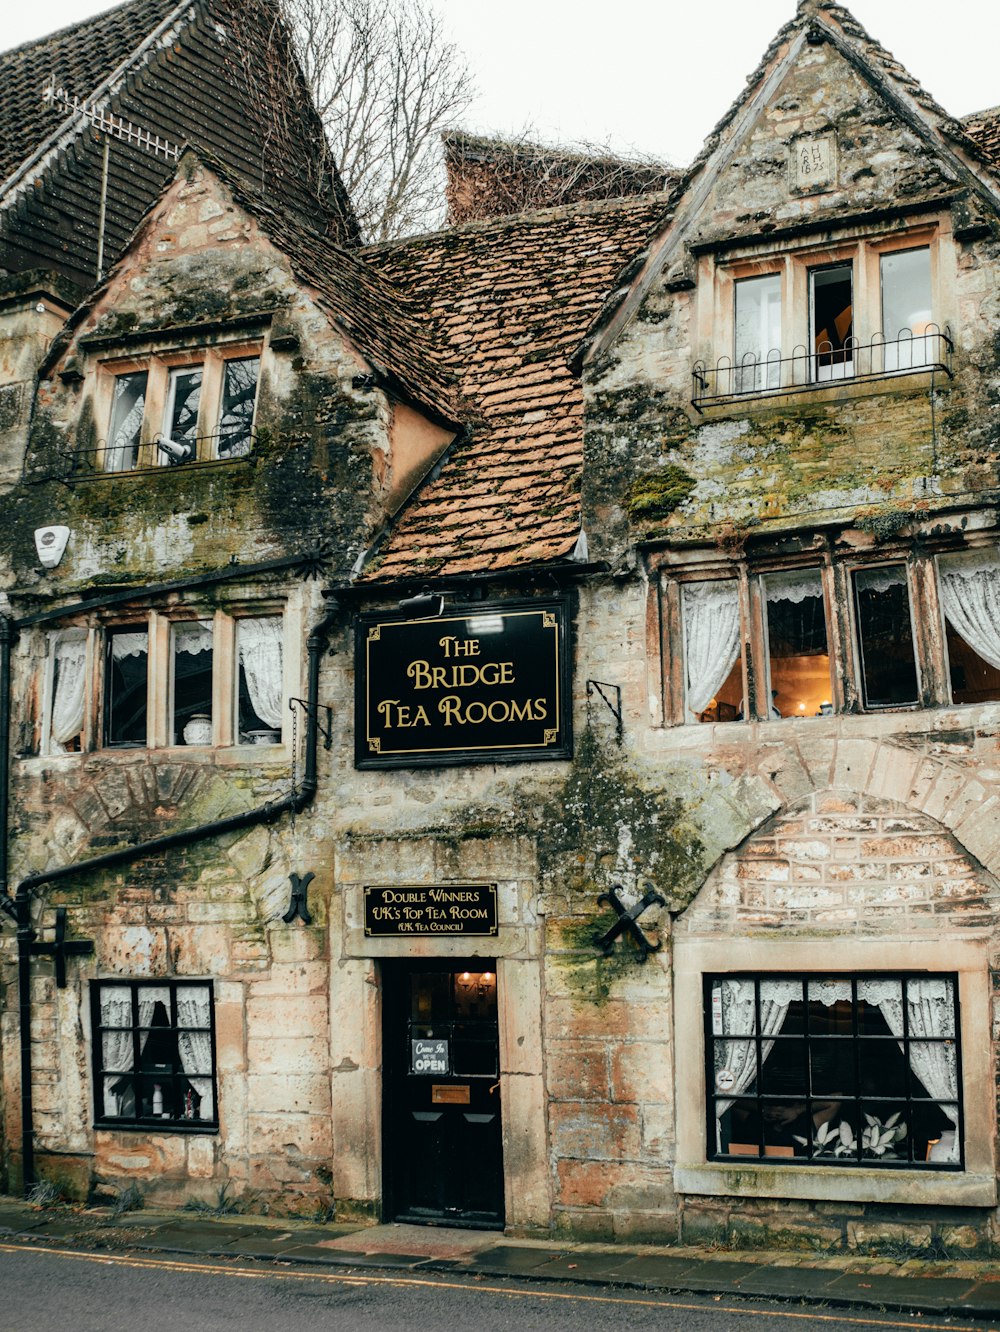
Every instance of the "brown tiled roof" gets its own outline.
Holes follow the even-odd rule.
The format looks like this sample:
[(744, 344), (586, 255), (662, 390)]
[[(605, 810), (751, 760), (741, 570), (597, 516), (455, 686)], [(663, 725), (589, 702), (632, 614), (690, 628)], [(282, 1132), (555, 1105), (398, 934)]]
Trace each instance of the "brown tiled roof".
[(583, 423), (582, 389), (567, 365), (568, 357), (624, 266), (662, 217), (665, 195), (649, 196), (511, 216), (362, 251), (363, 258), (395, 284), (430, 323), (443, 355), (458, 371), (462, 391), (477, 404), (482, 418), (454, 448), (437, 479), (430, 481), (402, 515), (384, 546), (372, 576), (381, 580), (506, 568), (568, 556), (579, 534)]
[(0, 54), (0, 183), (47, 138), (62, 117), (43, 101), (43, 91), (51, 81), (82, 98), (90, 95), (178, 5), (178, 0), (128, 0), (125, 4), (49, 35)]
[(965, 132), (980, 148), (1000, 166), (1000, 105), (965, 116), (961, 122)]
[(289, 216), (266, 207), (230, 179), (230, 187), (277, 247), (285, 254), (299, 279), (315, 290), (318, 304), (347, 335), (395, 393), (430, 411), (432, 415), (457, 426), (468, 408), (461, 400), (454, 375), (432, 345), (426, 322), (408, 305), (377, 268), (363, 262), (356, 250), (344, 249)]

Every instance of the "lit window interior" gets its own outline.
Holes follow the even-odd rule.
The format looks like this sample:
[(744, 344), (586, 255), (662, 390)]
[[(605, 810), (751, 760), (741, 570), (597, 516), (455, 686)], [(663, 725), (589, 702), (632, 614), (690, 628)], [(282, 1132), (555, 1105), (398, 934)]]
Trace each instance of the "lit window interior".
[(765, 595), (769, 660), (770, 716), (775, 717), (808, 717), (832, 712), (831, 674), (821, 573), (817, 568), (764, 576), (763, 581)]

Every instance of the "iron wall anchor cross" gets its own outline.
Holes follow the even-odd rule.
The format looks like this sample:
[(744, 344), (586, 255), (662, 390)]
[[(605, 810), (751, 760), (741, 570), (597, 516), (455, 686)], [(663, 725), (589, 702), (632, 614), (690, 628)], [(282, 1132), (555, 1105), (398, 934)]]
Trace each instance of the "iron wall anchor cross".
[(93, 942), (88, 940), (75, 940), (67, 941), (65, 938), (67, 911), (66, 907), (57, 907), (56, 913), (54, 941), (50, 942), (32, 942), (30, 949), (32, 955), (50, 956), (54, 959), (56, 986), (61, 989), (66, 988), (67, 983), (66, 968), (66, 957), (71, 956), (84, 956), (93, 954), (94, 950)]
[(626, 909), (619, 896), (622, 886), (616, 885), (598, 896), (598, 905), (611, 904), (618, 918), (603, 936), (595, 940), (596, 945), (606, 957), (612, 953), (615, 940), (626, 931), (639, 950), (639, 961), (644, 964), (649, 954), (659, 950), (660, 943), (651, 944), (637, 923), (638, 917), (651, 905), (666, 906), (665, 899), (657, 892), (651, 889), (630, 909)]
[(286, 923), (291, 923), (298, 915), (306, 925), (312, 924), (312, 916), (308, 909), (307, 900), (308, 884), (316, 877), (312, 871), (301, 876), (294, 872), (289, 875), (292, 891), (289, 907), (281, 918)]

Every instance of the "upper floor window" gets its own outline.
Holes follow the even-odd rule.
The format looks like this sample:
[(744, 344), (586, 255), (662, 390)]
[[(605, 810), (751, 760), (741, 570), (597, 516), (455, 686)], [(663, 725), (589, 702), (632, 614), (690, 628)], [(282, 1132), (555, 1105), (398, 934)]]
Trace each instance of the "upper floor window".
[[(988, 546), (974, 551), (862, 563), (853, 555), (822, 565), (747, 572), (745, 594), (741, 594), (741, 575), (682, 582), (679, 589), (684, 720), (706, 722), (817, 716), (839, 711), (881, 711), (924, 705), (1000, 701), (1000, 549)], [(940, 632), (919, 633), (920, 617), (940, 616)], [(839, 634), (832, 632), (833, 608), (840, 602)], [(681, 720), (679, 698), (673, 719)]]
[(786, 393), (833, 381), (870, 379), (914, 370), (938, 368), (950, 374), (952, 347), (950, 335), (935, 308), (934, 294), (938, 246), (931, 232), (918, 236), (926, 242), (901, 248), (899, 237), (891, 241), (873, 239), (837, 246), (826, 245), (752, 261), (737, 261), (717, 267), (711, 324), (714, 337), (729, 338), (713, 347), (710, 359), (697, 361), (693, 373), (693, 401), (697, 407), (721, 398), (762, 393)]
[(94, 747), (117, 748), (188, 746), (273, 745), (282, 742), (285, 691), (282, 615), (234, 615), (218, 612), (210, 619), (173, 619), (152, 611), (144, 621), (94, 628), (76, 627), (51, 633), (48, 645), (42, 750), (47, 753), (77, 752)]
[(122, 472), (159, 465), (176, 465), (197, 461), (228, 460), (244, 457), (251, 452), (260, 367), (259, 348), (228, 348), (206, 351), (193, 358), (155, 356), (108, 372), (107, 437), (99, 452), (98, 465), (103, 471)]

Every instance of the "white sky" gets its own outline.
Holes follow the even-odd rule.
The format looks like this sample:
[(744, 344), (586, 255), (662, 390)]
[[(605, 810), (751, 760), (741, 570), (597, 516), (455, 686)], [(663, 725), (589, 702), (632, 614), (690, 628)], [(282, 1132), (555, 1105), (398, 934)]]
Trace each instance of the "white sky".
[[(480, 132), (531, 132), (545, 142), (590, 141), (685, 165), (742, 87), (777, 29), (795, 13), (795, 0), (658, 0), (451, 0), (436, 0), (454, 39), (469, 59), (481, 94), (466, 118), (465, 128)], [(1000, 5), (990, 0), (855, 0), (848, 5), (866, 29), (894, 54), (952, 114), (961, 115), (1000, 103)], [(36, 0), (30, 5), (7, 4), (0, 26), (0, 49), (11, 47), (110, 7), (90, 0)]]

